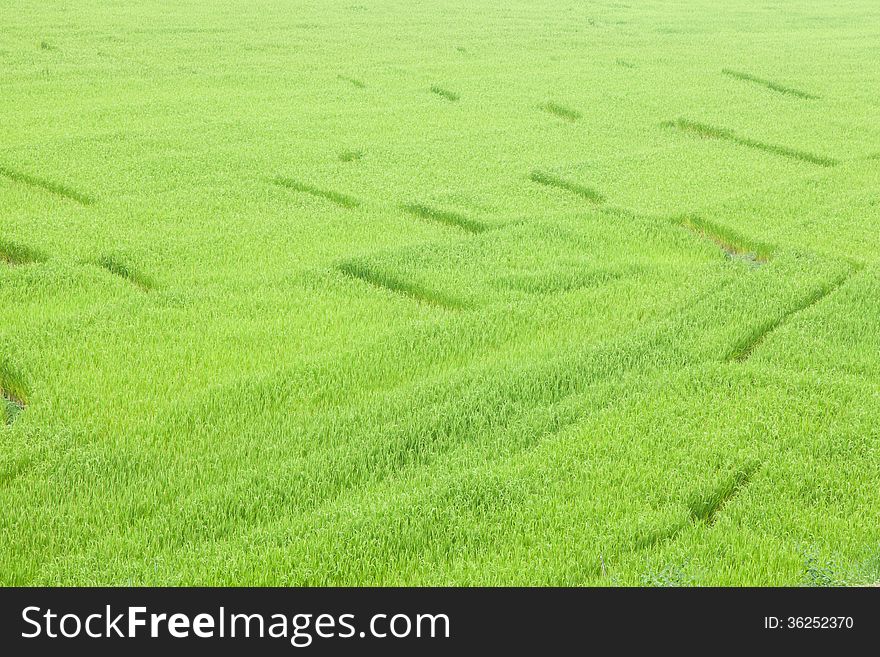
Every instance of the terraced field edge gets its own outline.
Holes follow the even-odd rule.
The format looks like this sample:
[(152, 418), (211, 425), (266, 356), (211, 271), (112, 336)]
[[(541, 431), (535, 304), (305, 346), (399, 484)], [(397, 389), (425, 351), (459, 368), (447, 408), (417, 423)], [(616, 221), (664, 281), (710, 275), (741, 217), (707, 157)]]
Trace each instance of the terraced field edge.
[(362, 89), (366, 88), (366, 84), (360, 79), (342, 75), (341, 74), (336, 77), (340, 80), (348, 83), (355, 87)]
[(714, 489), (695, 495), (688, 504), (690, 517), (693, 522), (706, 524), (708, 527), (713, 525), (720, 511), (746, 486), (750, 483), (759, 467), (758, 463), (750, 463), (734, 471), (732, 475), (725, 479)]
[(632, 548), (636, 551), (647, 550), (665, 542), (675, 540), (684, 530), (695, 525), (713, 526), (723, 508), (751, 482), (760, 467), (760, 463), (751, 462), (739, 467), (730, 475), (722, 480), (718, 486), (707, 491), (697, 492), (690, 497), (687, 503), (688, 514), (686, 518), (675, 522), (666, 527), (637, 534), (632, 541)]

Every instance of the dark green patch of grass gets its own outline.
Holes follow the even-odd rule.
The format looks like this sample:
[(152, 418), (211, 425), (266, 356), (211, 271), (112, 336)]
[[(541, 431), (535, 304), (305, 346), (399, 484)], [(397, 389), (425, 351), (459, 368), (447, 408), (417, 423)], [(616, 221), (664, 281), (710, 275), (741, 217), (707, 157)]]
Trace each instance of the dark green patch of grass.
[(4, 166), (0, 166), (0, 175), (19, 183), (39, 188), (56, 195), (79, 203), (83, 205), (90, 205), (94, 203), (94, 199), (90, 196), (77, 191), (61, 184), (36, 177), (14, 170)]
[(395, 293), (406, 296), (423, 303), (452, 310), (464, 309), (465, 305), (460, 301), (433, 290), (428, 289), (418, 284), (400, 279), (386, 272), (380, 271), (366, 262), (350, 260), (339, 264), (337, 267), (340, 272), (347, 276)]
[(558, 117), (568, 121), (573, 122), (581, 118), (581, 113), (576, 110), (572, 109), (551, 101), (541, 106), (543, 110)]
[(20, 376), (6, 364), (0, 362), (0, 413), (5, 424), (11, 424), (27, 405), (28, 391)]
[(353, 86), (362, 89), (366, 88), (365, 83), (361, 80), (356, 78), (340, 75), (336, 76), (339, 80), (347, 82)]
[(484, 224), (458, 213), (439, 209), (420, 204), (404, 204), (402, 209), (412, 215), (442, 223), (451, 226), (457, 227), (472, 233), (478, 233), (486, 231), (488, 227)]
[(276, 177), (273, 181), (276, 185), (299, 192), (329, 201), (343, 207), (350, 209), (356, 208), (360, 205), (360, 201), (354, 197), (330, 190), (324, 190), (308, 184), (282, 177)]
[(133, 283), (144, 290), (151, 290), (154, 286), (152, 279), (135, 269), (121, 257), (116, 255), (104, 255), (96, 261), (98, 265), (113, 274), (121, 277)]
[(632, 63), (626, 60), (618, 58), (615, 62), (617, 65), (625, 68), (632, 69), (636, 68), (635, 64)]
[(716, 488), (707, 492), (696, 495), (691, 499), (688, 505), (691, 518), (694, 522), (700, 522), (710, 526), (714, 523), (718, 513), (742, 488), (748, 485), (758, 468), (757, 464), (751, 463), (735, 471), (731, 476), (727, 478)]
[(728, 129), (680, 118), (676, 120), (663, 123), (664, 127), (673, 127), (685, 132), (695, 134), (702, 137), (723, 140), (754, 149), (781, 156), (827, 167), (834, 166), (838, 163), (835, 159), (817, 155), (807, 152), (767, 143), (738, 135)]
[(430, 89), (431, 92), (451, 102), (459, 101), (460, 95), (457, 93), (441, 87), (437, 85), (432, 85)]
[(536, 170), (530, 174), (529, 179), (533, 182), (543, 185), (552, 187), (572, 193), (594, 203), (600, 203), (604, 201), (604, 197), (600, 193), (593, 189), (576, 183), (570, 182), (552, 174)]
[(22, 265), (37, 262), (42, 262), (47, 258), (40, 252), (25, 246), (11, 242), (6, 240), (0, 239), (0, 260), (12, 265)]
[(803, 99), (815, 100), (820, 98), (818, 96), (790, 87), (746, 73), (740, 72), (725, 68), (721, 72), (728, 76), (742, 81), (746, 81), (763, 86), (771, 90), (782, 94), (789, 95)]
[(340, 153), (338, 157), (340, 161), (345, 162), (351, 162), (359, 160), (363, 158), (364, 154), (363, 150), (345, 150)]

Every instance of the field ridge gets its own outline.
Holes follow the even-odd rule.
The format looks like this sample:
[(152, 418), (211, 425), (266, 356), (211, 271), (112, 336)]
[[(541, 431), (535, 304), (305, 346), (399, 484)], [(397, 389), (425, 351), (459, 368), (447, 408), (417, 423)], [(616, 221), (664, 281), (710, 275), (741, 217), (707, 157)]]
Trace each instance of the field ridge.
[(753, 463), (736, 470), (733, 475), (726, 479), (717, 487), (706, 492), (693, 495), (687, 504), (688, 513), (687, 517), (661, 529), (649, 531), (636, 535), (633, 541), (632, 548), (636, 551), (642, 551), (650, 549), (662, 543), (674, 540), (685, 530), (696, 525), (713, 526), (718, 515), (725, 506), (751, 482), (760, 465)]
[(695, 522), (702, 523), (708, 526), (713, 526), (719, 512), (744, 488), (750, 483), (759, 467), (757, 464), (750, 464), (736, 470), (731, 477), (723, 481), (720, 486), (704, 494), (693, 497), (688, 505), (691, 519)]
[(336, 77), (340, 80), (347, 82), (353, 86), (362, 89), (366, 88), (366, 84), (360, 79), (342, 75), (341, 74)]

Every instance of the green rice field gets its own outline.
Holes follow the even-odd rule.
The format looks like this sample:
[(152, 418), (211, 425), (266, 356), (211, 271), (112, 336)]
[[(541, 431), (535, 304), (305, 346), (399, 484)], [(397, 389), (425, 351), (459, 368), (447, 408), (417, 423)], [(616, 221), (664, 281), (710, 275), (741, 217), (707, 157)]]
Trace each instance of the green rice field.
[(880, 7), (873, 0), (677, 1), (271, 0), (199, 2), (6, 0), (0, 17), (0, 585), (866, 585), (880, 582)]

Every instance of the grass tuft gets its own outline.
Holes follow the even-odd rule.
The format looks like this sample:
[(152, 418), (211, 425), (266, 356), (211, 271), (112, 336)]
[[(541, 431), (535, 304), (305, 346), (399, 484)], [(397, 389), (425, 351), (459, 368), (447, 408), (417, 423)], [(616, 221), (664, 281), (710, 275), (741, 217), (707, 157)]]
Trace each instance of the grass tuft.
[(451, 226), (463, 229), (471, 233), (478, 233), (486, 231), (489, 228), (484, 224), (458, 213), (434, 208), (420, 204), (406, 204), (401, 206), (403, 210), (412, 215), (422, 218), (439, 222)]
[(567, 181), (555, 175), (537, 170), (530, 174), (529, 179), (533, 182), (572, 193), (594, 203), (600, 203), (604, 201), (604, 197), (600, 193), (593, 189), (579, 184)]
[(354, 197), (330, 190), (324, 190), (308, 184), (282, 177), (277, 177), (272, 181), (277, 185), (292, 190), (303, 193), (335, 203), (337, 205), (350, 209), (356, 208), (360, 205), (360, 201)]
[(723, 140), (747, 147), (773, 154), (822, 166), (829, 167), (837, 165), (838, 161), (832, 158), (768, 143), (737, 135), (731, 130), (682, 118), (673, 121), (663, 122), (662, 126), (676, 128), (681, 131), (697, 135), (702, 137)]
[(816, 100), (821, 97), (809, 93), (768, 80), (757, 77), (750, 74), (725, 68), (722, 73), (732, 78), (760, 85), (778, 93), (789, 95), (803, 99)]
[(339, 153), (338, 159), (343, 162), (350, 162), (357, 161), (363, 158), (364, 154), (363, 150), (346, 150)]

